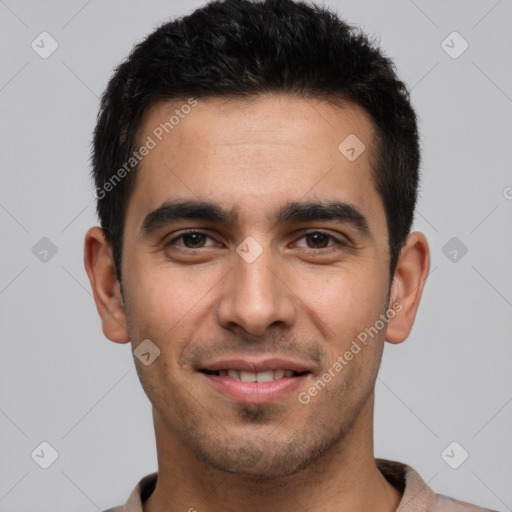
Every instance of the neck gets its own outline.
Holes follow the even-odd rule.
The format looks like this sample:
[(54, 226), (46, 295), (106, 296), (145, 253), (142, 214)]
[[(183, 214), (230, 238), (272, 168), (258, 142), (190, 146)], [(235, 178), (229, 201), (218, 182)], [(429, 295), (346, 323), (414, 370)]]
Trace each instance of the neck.
[(160, 417), (154, 413), (158, 458), (158, 480), (155, 490), (143, 506), (144, 512), (170, 512), (194, 509), (201, 512), (232, 512), (249, 509), (254, 512), (267, 512), (271, 510), (290, 512), (302, 509), (310, 511), (335, 510), (342, 512), (357, 510), (372, 510), (378, 512), (395, 512), (402, 496), (384, 477), (377, 468), (373, 453), (373, 402), (362, 412), (342, 440), (321, 457), (301, 471), (291, 476), (279, 478), (264, 479), (229, 473), (215, 469), (200, 460), (169, 433)]

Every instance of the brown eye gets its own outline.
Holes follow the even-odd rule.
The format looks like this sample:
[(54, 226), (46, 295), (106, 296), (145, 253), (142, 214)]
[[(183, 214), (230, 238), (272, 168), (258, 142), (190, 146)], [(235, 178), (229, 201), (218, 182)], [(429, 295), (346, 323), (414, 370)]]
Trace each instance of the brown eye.
[(203, 247), (206, 238), (207, 238), (205, 234), (199, 233), (189, 233), (182, 236), (183, 242), (186, 248), (194, 248)]
[(331, 234), (319, 231), (315, 231), (304, 234), (300, 239), (298, 243), (295, 243), (297, 247), (308, 249), (326, 249), (338, 245), (342, 245), (342, 243)]
[(168, 241), (165, 245), (166, 248), (175, 248), (183, 250), (189, 250), (200, 249), (210, 247), (216, 245), (215, 243), (206, 244), (208, 239), (213, 242), (216, 242), (212, 237), (204, 233), (197, 231), (191, 231), (189, 232), (184, 232)]
[(320, 232), (316, 232), (305, 235), (306, 240), (314, 247), (311, 248), (323, 248), (327, 247), (330, 238), (333, 237)]

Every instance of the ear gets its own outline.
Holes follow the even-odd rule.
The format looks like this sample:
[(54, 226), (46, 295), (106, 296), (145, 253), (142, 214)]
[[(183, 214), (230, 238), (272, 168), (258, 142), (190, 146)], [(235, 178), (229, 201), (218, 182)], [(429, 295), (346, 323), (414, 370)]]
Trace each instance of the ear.
[(430, 254), (427, 240), (421, 232), (413, 232), (408, 237), (401, 251), (395, 272), (390, 293), (390, 308), (397, 303), (396, 314), (388, 325), (386, 333), (386, 341), (395, 344), (403, 342), (409, 335), (414, 322), (430, 266)]
[(93, 227), (86, 233), (84, 248), (84, 265), (90, 281), (97, 309), (102, 321), (103, 334), (109, 339), (117, 343), (126, 343), (130, 341), (127, 327), (124, 306), (119, 283), (117, 279), (110, 246), (105, 237), (103, 230), (99, 227)]

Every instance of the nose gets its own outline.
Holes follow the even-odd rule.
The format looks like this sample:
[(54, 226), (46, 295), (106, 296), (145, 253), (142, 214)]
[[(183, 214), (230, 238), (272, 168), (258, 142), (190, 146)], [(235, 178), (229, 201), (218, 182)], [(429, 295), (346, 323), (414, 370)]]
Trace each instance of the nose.
[(237, 255), (234, 256), (234, 268), (227, 275), (217, 307), (217, 321), (223, 327), (230, 330), (241, 328), (255, 336), (261, 336), (271, 327), (289, 328), (293, 325), (296, 313), (296, 299), (286, 280), (285, 274), (272, 259), (271, 250), (266, 248), (256, 260), (249, 263)]

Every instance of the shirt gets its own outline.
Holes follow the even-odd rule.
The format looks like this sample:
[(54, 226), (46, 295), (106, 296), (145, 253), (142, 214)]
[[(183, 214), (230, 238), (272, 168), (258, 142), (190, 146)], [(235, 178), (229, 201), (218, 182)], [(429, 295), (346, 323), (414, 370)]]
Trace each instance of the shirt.
[[(483, 508), (442, 495), (434, 493), (422, 479), (418, 473), (408, 465), (383, 459), (376, 459), (377, 466), (386, 479), (403, 494), (397, 512), (494, 512), (489, 509)], [(157, 472), (145, 476), (138, 483), (123, 506), (108, 509), (103, 512), (143, 512), (142, 504), (147, 500), (155, 488), (157, 480)]]

